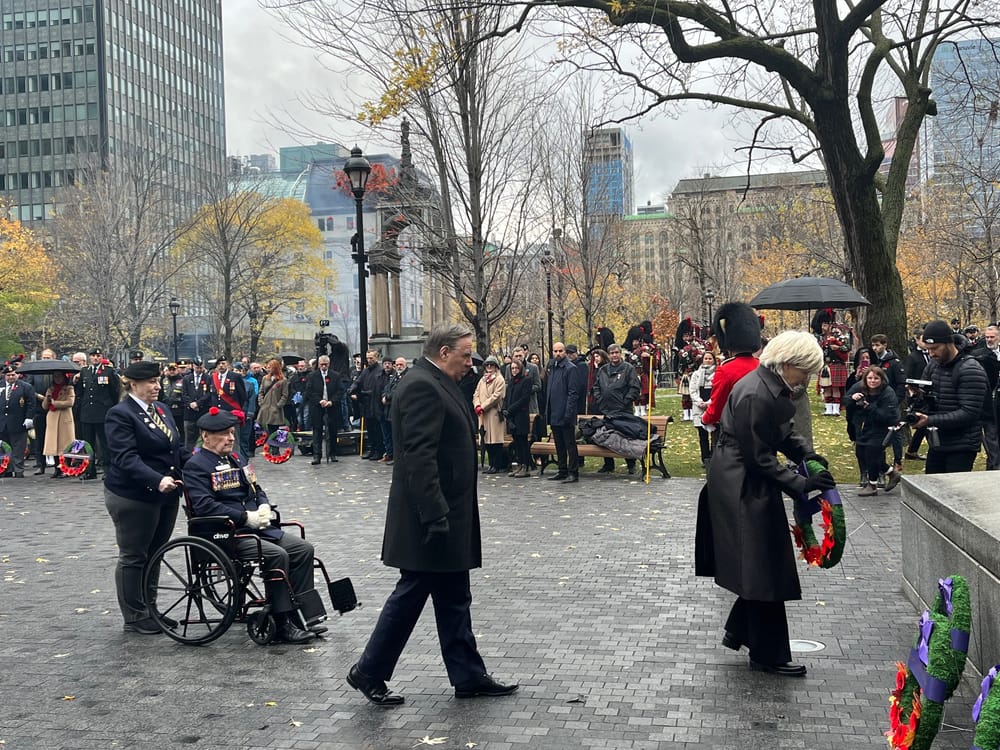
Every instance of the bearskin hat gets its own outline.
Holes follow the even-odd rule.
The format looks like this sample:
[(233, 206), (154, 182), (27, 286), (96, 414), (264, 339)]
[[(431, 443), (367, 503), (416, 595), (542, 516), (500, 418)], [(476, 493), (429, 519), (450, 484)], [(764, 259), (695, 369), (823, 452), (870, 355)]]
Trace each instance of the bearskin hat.
[(716, 338), (720, 349), (731, 354), (757, 351), (761, 346), (761, 320), (749, 305), (739, 302), (727, 302), (720, 306), (715, 313), (710, 331)]
[(818, 310), (813, 317), (810, 326), (812, 330), (816, 335), (820, 335), (822, 331), (821, 325), (825, 323), (833, 323), (837, 320), (834, 311), (830, 308)]
[(599, 326), (597, 329), (595, 339), (595, 348), (606, 351), (610, 345), (614, 343), (615, 337), (612, 330), (604, 326)]
[(642, 334), (639, 325), (634, 325), (628, 329), (625, 339), (622, 344), (623, 351), (632, 352), (636, 346), (641, 340)]
[(346, 377), (351, 371), (351, 360), (350, 351), (346, 344), (334, 338), (330, 346), (330, 368)]
[(694, 325), (691, 318), (688, 317), (681, 320), (676, 330), (674, 345), (678, 350), (683, 348), (686, 344), (683, 339), (683, 335), (694, 334)]

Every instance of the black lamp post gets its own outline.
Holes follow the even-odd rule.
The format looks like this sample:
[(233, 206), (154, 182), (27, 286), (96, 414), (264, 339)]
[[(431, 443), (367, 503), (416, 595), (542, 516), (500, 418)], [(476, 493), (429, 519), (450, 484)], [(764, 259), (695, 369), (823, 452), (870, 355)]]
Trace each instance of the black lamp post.
[(356, 203), (356, 233), (352, 239), (352, 258), (358, 265), (359, 323), (360, 335), (359, 350), (363, 359), (368, 346), (366, 283), (367, 272), (365, 266), (368, 259), (365, 253), (363, 231), (363, 200), (367, 183), (371, 170), (371, 164), (363, 155), (361, 149), (356, 145), (351, 151), (351, 156), (345, 163), (343, 170), (350, 181), (352, 190)]
[(173, 360), (175, 363), (179, 360), (178, 349), (177, 317), (181, 306), (179, 302), (176, 298), (171, 298), (168, 306), (172, 317), (173, 329)]
[(715, 293), (711, 288), (707, 288), (704, 293), (704, 298), (707, 305), (709, 328), (712, 324), (713, 308), (713, 304), (715, 297)]
[(553, 346), (553, 322), (552, 289), (551, 280), (552, 266), (554, 261), (550, 250), (546, 248), (543, 252), (542, 263), (545, 275), (546, 285), (547, 336), (548, 340), (548, 357), (551, 357)]

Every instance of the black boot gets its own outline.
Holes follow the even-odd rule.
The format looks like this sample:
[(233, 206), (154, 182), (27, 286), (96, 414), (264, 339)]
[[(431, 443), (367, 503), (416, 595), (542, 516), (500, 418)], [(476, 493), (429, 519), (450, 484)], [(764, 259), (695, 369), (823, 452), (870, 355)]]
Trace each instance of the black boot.
[(579, 471), (571, 471), (568, 475), (563, 481), (563, 483), (575, 483), (579, 481)]
[(321, 451), (314, 449), (313, 458), (310, 465), (319, 465), (322, 460), (322, 456)]

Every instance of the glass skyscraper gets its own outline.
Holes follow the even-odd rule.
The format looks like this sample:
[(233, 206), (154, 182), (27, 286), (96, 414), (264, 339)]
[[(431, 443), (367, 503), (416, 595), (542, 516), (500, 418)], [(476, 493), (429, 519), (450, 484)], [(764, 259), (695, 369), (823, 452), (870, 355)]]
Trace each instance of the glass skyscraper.
[(101, 167), (135, 152), (156, 153), (160, 182), (172, 189), (175, 203), (193, 208), (201, 203), (201, 186), (225, 179), (225, 124), (221, 0), (4, 0), (0, 9), (0, 107), (4, 127), (0, 145), (0, 199), (10, 203), (10, 215), (23, 221), (44, 220), (55, 208), (60, 187), (75, 183), (87, 168)]

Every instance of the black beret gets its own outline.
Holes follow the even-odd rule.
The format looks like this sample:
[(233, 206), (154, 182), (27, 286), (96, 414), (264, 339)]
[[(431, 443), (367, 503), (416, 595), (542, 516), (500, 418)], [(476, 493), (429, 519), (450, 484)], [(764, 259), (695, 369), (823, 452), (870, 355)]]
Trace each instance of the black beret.
[(196, 366), (203, 366), (203, 359), (200, 357), (196, 356), (191, 359), (191, 363)]
[(102, 355), (102, 350), (98, 347), (94, 347), (89, 350), (88, 355)]
[(210, 432), (223, 432), (237, 424), (238, 420), (231, 412), (212, 407), (207, 414), (203, 415), (197, 420), (196, 425), (199, 430)]
[(156, 362), (150, 361), (139, 361), (130, 364), (120, 373), (125, 377), (131, 380), (147, 380), (160, 377), (160, 367)]
[(132, 350), (130, 353), (130, 358), (136, 360), (140, 360), (144, 359), (144, 353), (140, 350)]

